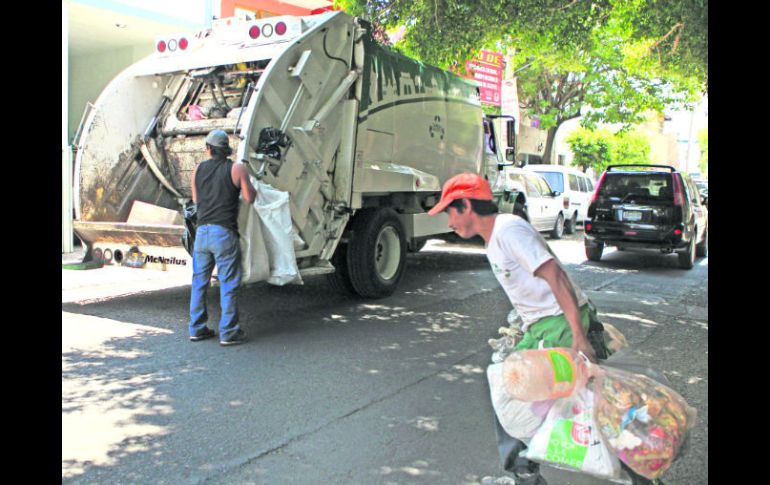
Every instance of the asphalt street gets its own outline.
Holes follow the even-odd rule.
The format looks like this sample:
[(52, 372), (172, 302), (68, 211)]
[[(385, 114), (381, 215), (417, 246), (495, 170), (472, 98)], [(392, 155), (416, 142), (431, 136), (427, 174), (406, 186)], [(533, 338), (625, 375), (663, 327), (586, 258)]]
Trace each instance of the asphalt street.
[[(306, 278), (304, 285), (277, 287), (259, 283), (241, 289), (241, 322), (249, 340), (241, 346), (222, 348), (215, 340), (189, 342), (186, 328), (189, 299), (189, 273), (112, 268), (82, 271), (62, 270), (62, 483), (247, 484), (478, 484), (485, 475), (503, 475), (497, 455), (486, 371), (492, 351), (487, 342), (505, 324), (510, 305), (493, 275), (480, 246), (431, 242), (422, 252), (409, 255), (406, 275), (397, 293), (381, 300), (355, 300), (333, 292), (323, 277)], [(665, 374), (674, 388), (699, 412), (687, 451), (663, 476), (665, 484), (708, 484), (708, 259), (698, 259), (692, 271), (677, 269), (677, 257), (607, 250), (601, 263), (587, 262), (582, 248), (582, 232), (549, 243), (574, 279), (598, 306), (601, 319), (623, 331), (633, 350), (647, 365)], [(601, 484), (610, 482), (547, 467), (544, 473), (550, 484)], [(209, 293), (210, 327), (219, 317), (217, 288)]]

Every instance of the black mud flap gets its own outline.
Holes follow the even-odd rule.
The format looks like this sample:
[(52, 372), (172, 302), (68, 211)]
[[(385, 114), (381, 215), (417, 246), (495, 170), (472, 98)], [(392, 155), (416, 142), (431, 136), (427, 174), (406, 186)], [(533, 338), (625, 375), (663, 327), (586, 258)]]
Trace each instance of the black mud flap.
[(190, 201), (185, 204), (183, 209), (183, 213), (185, 224), (185, 230), (182, 236), (182, 244), (186, 251), (192, 256), (194, 247), (195, 237), (197, 225), (197, 205)]

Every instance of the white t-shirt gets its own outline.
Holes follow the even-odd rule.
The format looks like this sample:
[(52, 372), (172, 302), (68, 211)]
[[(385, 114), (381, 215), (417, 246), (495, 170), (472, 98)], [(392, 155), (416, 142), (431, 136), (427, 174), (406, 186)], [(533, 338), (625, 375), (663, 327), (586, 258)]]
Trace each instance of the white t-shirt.
[[(535, 271), (544, 263), (553, 258), (561, 266), (558, 259), (551, 251), (543, 236), (526, 221), (512, 214), (498, 214), (487, 248), (487, 257), (494, 273), (515, 309), (522, 318), (524, 332), (532, 324), (544, 317), (559, 315), (563, 312), (547, 281), (534, 275)], [(584, 293), (570, 278), (578, 300), (578, 307), (586, 304), (588, 300)]]

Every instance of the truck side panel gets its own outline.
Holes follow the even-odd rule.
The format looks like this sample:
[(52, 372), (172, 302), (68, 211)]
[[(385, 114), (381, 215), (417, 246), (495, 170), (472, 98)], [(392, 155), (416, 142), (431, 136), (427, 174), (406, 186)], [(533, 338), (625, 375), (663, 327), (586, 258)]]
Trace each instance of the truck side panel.
[(411, 187), (410, 191), (430, 190), (440, 191), (441, 184), (453, 175), (464, 171), (480, 173), (482, 158), (482, 115), (476, 86), (467, 80), (432, 66), (421, 63), (376, 45), (371, 38), (365, 38), (366, 58), (363, 68), (363, 90), (360, 110), (356, 160), (356, 180), (354, 190), (363, 194), (404, 190), (402, 180), (388, 175), (379, 166), (384, 163), (410, 168), (436, 178), (432, 187)]

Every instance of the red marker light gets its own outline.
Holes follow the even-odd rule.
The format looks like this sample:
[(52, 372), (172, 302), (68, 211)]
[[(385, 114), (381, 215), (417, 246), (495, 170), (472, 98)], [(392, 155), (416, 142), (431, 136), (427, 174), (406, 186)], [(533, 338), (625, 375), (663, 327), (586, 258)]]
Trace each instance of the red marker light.
[(166, 45), (165, 41), (162, 41), (162, 40), (158, 42), (157, 46), (157, 50), (162, 53), (165, 52), (167, 46)]
[(253, 39), (257, 39), (260, 35), (260, 30), (258, 26), (252, 26), (249, 31), (249, 36)]
[(188, 46), (188, 42), (186, 38), (182, 38), (179, 42), (179, 46), (181, 50), (185, 50)]
[(287, 27), (285, 23), (283, 22), (279, 22), (275, 27), (275, 32), (279, 35), (283, 35), (287, 32)]
[(678, 236), (682, 234), (682, 231), (679, 229), (675, 229), (674, 234)]
[(587, 232), (591, 231), (592, 225), (593, 224), (587, 223), (585, 225), (585, 229)]

